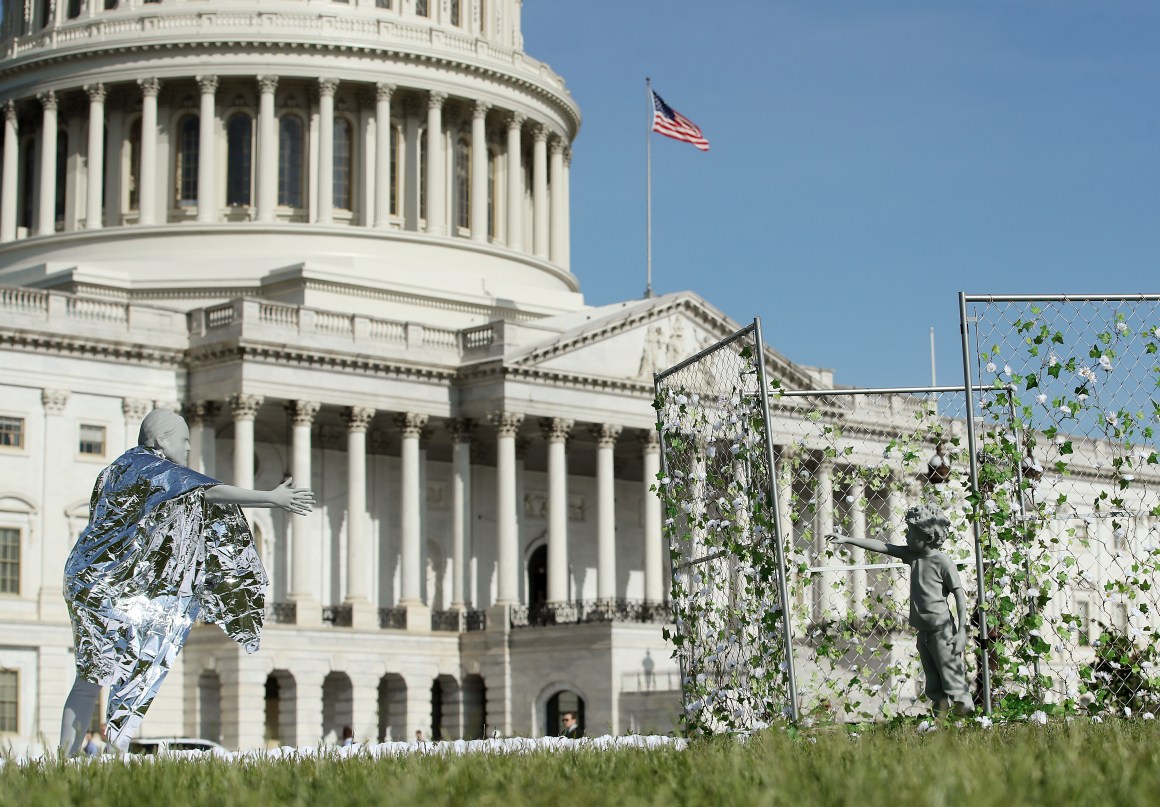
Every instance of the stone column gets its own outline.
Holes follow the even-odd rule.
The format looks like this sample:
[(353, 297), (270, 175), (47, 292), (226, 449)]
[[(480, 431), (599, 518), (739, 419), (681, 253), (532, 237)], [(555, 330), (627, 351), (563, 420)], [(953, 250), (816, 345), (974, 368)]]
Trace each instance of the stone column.
[(274, 221), (277, 202), (278, 172), (278, 153), (279, 145), (275, 109), (275, 94), (279, 78), (272, 75), (262, 75), (257, 77), (260, 93), (258, 129), (257, 213), (257, 222), (270, 223)]
[(476, 241), (486, 242), (490, 234), (488, 226), (488, 154), (486, 138), (486, 115), (491, 105), (478, 100), (473, 107), (471, 146), (471, 238)]
[(352, 608), (352, 627), (359, 629), (377, 629), (377, 612), (371, 600), (372, 553), (366, 530), (367, 513), (366, 480), (366, 433), (376, 411), (371, 407), (351, 407), (343, 410), (342, 414), (347, 426), (348, 482), (347, 531), (347, 589), (345, 601)]
[(136, 445), (138, 440), (141, 422), (153, 407), (149, 400), (133, 398), (123, 398), (122, 407), (124, 427), (124, 450)]
[(183, 409), (183, 414), (189, 427), (190, 435), (190, 447), (189, 468), (212, 477), (212, 472), (206, 470), (205, 458), (206, 460), (207, 426), (209, 434), (208, 441), (211, 445), (214, 438), (214, 431), (213, 418), (217, 415), (218, 405), (212, 402), (199, 401), (186, 405)]
[(430, 632), (429, 611), (424, 605), (421, 594), (425, 571), (422, 565), (421, 532), (422, 528), (421, 501), (420, 439), (428, 420), (427, 414), (405, 413), (396, 416), (396, 422), (402, 434), (401, 463), (401, 493), (400, 497), (402, 558), (401, 563), (401, 592), (400, 605), (407, 609), (407, 623), (409, 631)]
[(615, 518), (614, 447), (622, 429), (618, 424), (602, 424), (592, 427), (591, 431), (597, 442), (596, 472), (597, 494), (597, 539), (598, 545), (597, 596), (600, 601), (614, 601), (617, 596)]
[(547, 159), (547, 142), (550, 131), (546, 125), (536, 125), (533, 130), (533, 197), (534, 223), (533, 238), (534, 254), (541, 258), (548, 258), (550, 229), (549, 225)]
[[(865, 485), (863, 478), (855, 472), (848, 495), (851, 500), (851, 536), (863, 540), (867, 538), (867, 527)], [(867, 592), (867, 573), (865, 569), (855, 569), (852, 574), (851, 587), (851, 597), (853, 604), (853, 612), (858, 619), (865, 619), (870, 613), (866, 602)], [(858, 547), (850, 547), (854, 566), (866, 564), (865, 550)], [(878, 558), (873, 562), (880, 562)]]
[(519, 540), (517, 524), (516, 436), (524, 418), (524, 414), (500, 411), (491, 415), (491, 421), (497, 432), (497, 496), (496, 509), (497, 527), (498, 595), (496, 604), (502, 606), (516, 605), (519, 601)]
[(249, 663), (247, 654), (240, 648), (235, 646), (218, 658), (221, 687), (221, 740), (227, 747), (242, 750), (264, 750), (265, 746), (265, 688), (266, 674), (262, 666)]
[(565, 232), (567, 227), (566, 212), (564, 201), (565, 188), (563, 175), (564, 171), (564, 155), (565, 144), (562, 138), (554, 137), (550, 146), (550, 216), (551, 228), (549, 257), (552, 262), (560, 266), (564, 264)]
[[(814, 537), (818, 565), (825, 566), (839, 565), (843, 562), (839, 557), (825, 558), (825, 549), (829, 545), (825, 537), (835, 531), (833, 483), (833, 463), (827, 459), (823, 459), (817, 470), (817, 489), (816, 494), (818, 503)], [(844, 588), (845, 575), (841, 572), (831, 571), (822, 571), (816, 585), (820, 586), (819, 619), (840, 619), (846, 615), (846, 601), (849, 595)]]
[(84, 86), (90, 100), (87, 152), (87, 184), (85, 221), (87, 229), (101, 229), (103, 222), (102, 200), (104, 153), (104, 107), (106, 95), (105, 85), (98, 83)]
[(219, 82), (217, 76), (196, 76), (200, 94), (198, 180), (198, 206), (197, 221), (201, 223), (215, 222), (218, 217), (215, 183), (216, 173), (216, 153), (217, 127), (215, 97)]
[(4, 105), (5, 128), (3, 146), (3, 163), (2, 184), (0, 184), (0, 243), (15, 240), (18, 202), (19, 142), (18, 118), (14, 101), (8, 100)]
[[(157, 78), (138, 79), (138, 83), (142, 90), (142, 110), (138, 204), (139, 210), (138, 222), (141, 226), (154, 224), (156, 219), (157, 161), (157, 100), (161, 84)], [(199, 148), (201, 156), (198, 158), (203, 160), (205, 152)]]
[(563, 603), (569, 601), (568, 580), (569, 562), (568, 529), (567, 457), (566, 444), (574, 424), (572, 420), (561, 418), (543, 418), (540, 425), (548, 444), (548, 581), (547, 599), (549, 603)]
[(526, 116), (519, 113), (512, 113), (508, 116), (507, 147), (507, 244), (510, 249), (523, 250), (523, 220), (524, 186), (522, 171), (522, 159), (521, 130)]
[(456, 419), (447, 422), (453, 446), (452, 465), (452, 550), (453, 572), (451, 609), (456, 610), (466, 610), (465, 582), (467, 567), (467, 547), (471, 540), (472, 517), (471, 488), (471, 441), (474, 423), (467, 419)]
[[(296, 604), (296, 624), (301, 627), (315, 627), (321, 625), (321, 609), (320, 596), (317, 586), (321, 558), (317, 557), (313, 516), (290, 516), (292, 568), (289, 598)], [(311, 434), (313, 421), (320, 408), (320, 402), (296, 400), (287, 402), (286, 410), (291, 423), (291, 475), (296, 487), (311, 487), (312, 473), (312, 457)]]
[(390, 222), (390, 193), (394, 178), (391, 173), (390, 149), (392, 124), (391, 119), (391, 99), (396, 86), (388, 83), (376, 83), (375, 88), (376, 107), (375, 116), (376, 139), (375, 144), (375, 205), (374, 226), (378, 228), (388, 227)]
[(565, 148), (562, 173), (561, 210), (559, 217), (562, 236), (562, 243), (557, 262), (561, 267), (567, 270), (570, 268), (570, 164), (572, 157), (572, 150), (569, 146)]
[(323, 738), (323, 703), (322, 690), (325, 674), (317, 669), (304, 669), (300, 667), (293, 670), (295, 685), (295, 724), (296, 728), (295, 743), (300, 747), (317, 747)]
[(55, 233), (56, 156), (57, 146), (57, 120), (58, 100), (53, 90), (37, 95), (43, 111), (41, 136), (39, 142), (40, 157), (39, 166), (39, 202), (36, 226), (36, 236)]
[[(887, 534), (881, 538), (887, 542), (905, 542), (905, 513), (908, 507), (904, 491), (900, 487), (902, 483), (900, 471), (893, 471), (888, 481), (889, 486), (887, 500), (888, 512), (886, 518)], [(892, 591), (896, 609), (900, 617), (906, 618), (909, 605), (908, 574), (905, 569), (901, 569), (893, 577)]]
[(426, 136), (427, 175), (426, 181), (427, 219), (427, 233), (439, 235), (446, 235), (446, 202), (444, 170), (445, 166), (444, 143), (442, 128), (442, 107), (447, 98), (447, 93), (432, 91), (428, 97), (428, 112)]
[(665, 602), (664, 579), (664, 568), (665, 550), (661, 528), (662, 516), (661, 499), (652, 489), (657, 484), (660, 471), (660, 441), (658, 432), (651, 429), (640, 436), (643, 457), (642, 504), (643, 509), (645, 600), (651, 603), (661, 603)]
[(317, 201), (318, 207), (317, 224), (332, 224), (333, 200), (333, 145), (334, 123), (334, 99), (339, 80), (331, 78), (319, 78), (319, 136)]
[(254, 467), (253, 463), (254, 449), (254, 422), (256, 415), (264, 400), (262, 396), (242, 394), (232, 395), (229, 401), (235, 429), (233, 467), (233, 484), (238, 487), (254, 488)]
[(62, 571), (72, 543), (69, 528), (64, 514), (66, 490), (56, 475), (64, 463), (71, 464), (76, 452), (75, 431), (65, 422), (64, 411), (71, 393), (63, 389), (43, 389), (41, 398), (44, 409), (44, 455), (42, 459), (43, 511), (41, 527), (42, 547), (39, 600), (39, 615), (41, 622), (67, 623), (68, 618), (62, 591)]

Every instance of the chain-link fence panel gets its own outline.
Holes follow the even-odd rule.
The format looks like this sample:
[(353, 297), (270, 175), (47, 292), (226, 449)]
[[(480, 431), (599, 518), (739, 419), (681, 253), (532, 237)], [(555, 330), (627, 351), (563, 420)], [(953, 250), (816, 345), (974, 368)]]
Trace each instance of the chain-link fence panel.
[(665, 508), (664, 533), (671, 549), (673, 629), (667, 632), (681, 665), (684, 698), (683, 723), (686, 733), (712, 733), (754, 730), (786, 715), (795, 718), (792, 661), (786, 651), (785, 577), (777, 537), (772, 457), (767, 425), (766, 384), (759, 322), (752, 325), (656, 377), (656, 407), (662, 447), (662, 477), (658, 486)]
[(1091, 298), (971, 297), (960, 296), (968, 384), (973, 384), (973, 433), (978, 490), (973, 502), (979, 512), (991, 654), (991, 699), (996, 712), (1010, 716), (1032, 710), (1073, 711), (1156, 712), (1160, 702), (1160, 671), (1156, 668), (1160, 629), (1160, 534), (1160, 474), (1156, 437), (1160, 422), (1160, 295)]
[[(951, 534), (940, 550), (956, 562), (968, 602), (975, 601), (974, 545), (968, 518), (969, 470), (965, 433), (965, 397), (961, 387), (872, 391), (846, 390), (775, 392), (771, 406), (772, 438), (777, 445), (780, 516), (789, 540), (788, 559), (799, 702), (804, 715), (823, 720), (872, 720), (931, 709), (922, 699), (924, 685), (914, 629), (908, 625), (909, 573), (906, 565), (892, 557), (849, 546), (834, 546), (826, 537), (834, 533), (897, 544), (905, 544), (904, 514), (909, 507), (929, 501), (943, 509), (952, 522)], [(975, 679), (973, 654), (968, 652), (968, 680)]]

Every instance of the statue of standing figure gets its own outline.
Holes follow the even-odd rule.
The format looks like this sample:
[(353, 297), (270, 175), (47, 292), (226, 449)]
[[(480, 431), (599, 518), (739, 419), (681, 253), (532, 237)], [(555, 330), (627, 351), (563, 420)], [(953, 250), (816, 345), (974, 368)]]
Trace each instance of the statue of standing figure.
[(218, 625), (250, 654), (258, 649), (268, 580), (241, 507), (280, 508), (300, 516), (312, 511), (314, 498), (310, 489), (293, 487), (290, 479), (269, 492), (228, 486), (186, 467), (190, 447), (188, 426), (178, 414), (157, 408), (142, 420), (138, 444), (124, 453), (98, 475), (90, 503), (90, 520), (66, 561), (64, 590), (74, 634), (77, 677), (64, 706), (59, 749), (62, 755), (77, 756), (103, 686), (110, 687), (107, 711), (107, 740), (117, 751), (125, 752), (198, 617)]
[[(963, 587), (954, 562), (939, 549), (950, 533), (950, 520), (937, 505), (926, 503), (911, 508), (905, 513), (906, 545), (892, 544), (876, 540), (833, 534), (826, 537), (835, 545), (851, 545), (897, 558), (910, 566), (910, 599), (909, 624), (918, 631), (917, 645), (926, 681), (925, 693), (933, 702), (936, 716), (952, 705), (960, 715), (974, 711), (973, 700), (967, 685), (963, 654), (966, 643), (966, 602)], [(957, 620), (951, 615), (948, 604), (949, 596), (954, 596)]]

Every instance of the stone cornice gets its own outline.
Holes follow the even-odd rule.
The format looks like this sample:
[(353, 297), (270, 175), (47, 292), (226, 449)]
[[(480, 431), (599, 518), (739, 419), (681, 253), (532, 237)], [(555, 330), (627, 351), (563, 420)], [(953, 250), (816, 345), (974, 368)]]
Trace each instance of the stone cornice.
[(191, 370), (232, 361), (255, 361), (270, 364), (412, 380), (450, 382), (456, 378), (454, 367), (430, 367), (373, 358), (363, 355), (327, 352), (305, 347), (231, 341), (207, 345), (189, 350), (187, 354), (188, 366)]
[(112, 362), (137, 364), (155, 367), (172, 367), (181, 365), (185, 359), (185, 350), (179, 349), (77, 336), (45, 331), (34, 332), (17, 329), (2, 328), (0, 332), (0, 349), (32, 353), (52, 353), (63, 356)]

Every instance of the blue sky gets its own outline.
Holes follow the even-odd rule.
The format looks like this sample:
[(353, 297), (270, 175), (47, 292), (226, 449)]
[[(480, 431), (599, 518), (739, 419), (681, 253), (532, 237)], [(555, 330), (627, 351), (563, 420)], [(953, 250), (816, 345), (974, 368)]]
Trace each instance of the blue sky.
[(585, 117), (572, 162), (572, 266), (591, 305), (641, 297), (645, 283), (645, 75), (672, 106), (699, 124), (713, 146), (708, 154), (658, 135), (653, 136), (654, 286), (659, 293), (693, 289), (740, 323), (761, 315), (767, 341), (794, 361), (835, 369), (837, 382), (867, 387), (924, 384), (930, 379), (929, 328), (935, 326), (939, 383), (961, 382), (956, 293), (1160, 292), (1160, 4), (1149, 0), (961, 0), (815, 2), (667, 0), (524, 0), (524, 48), (564, 76)]

